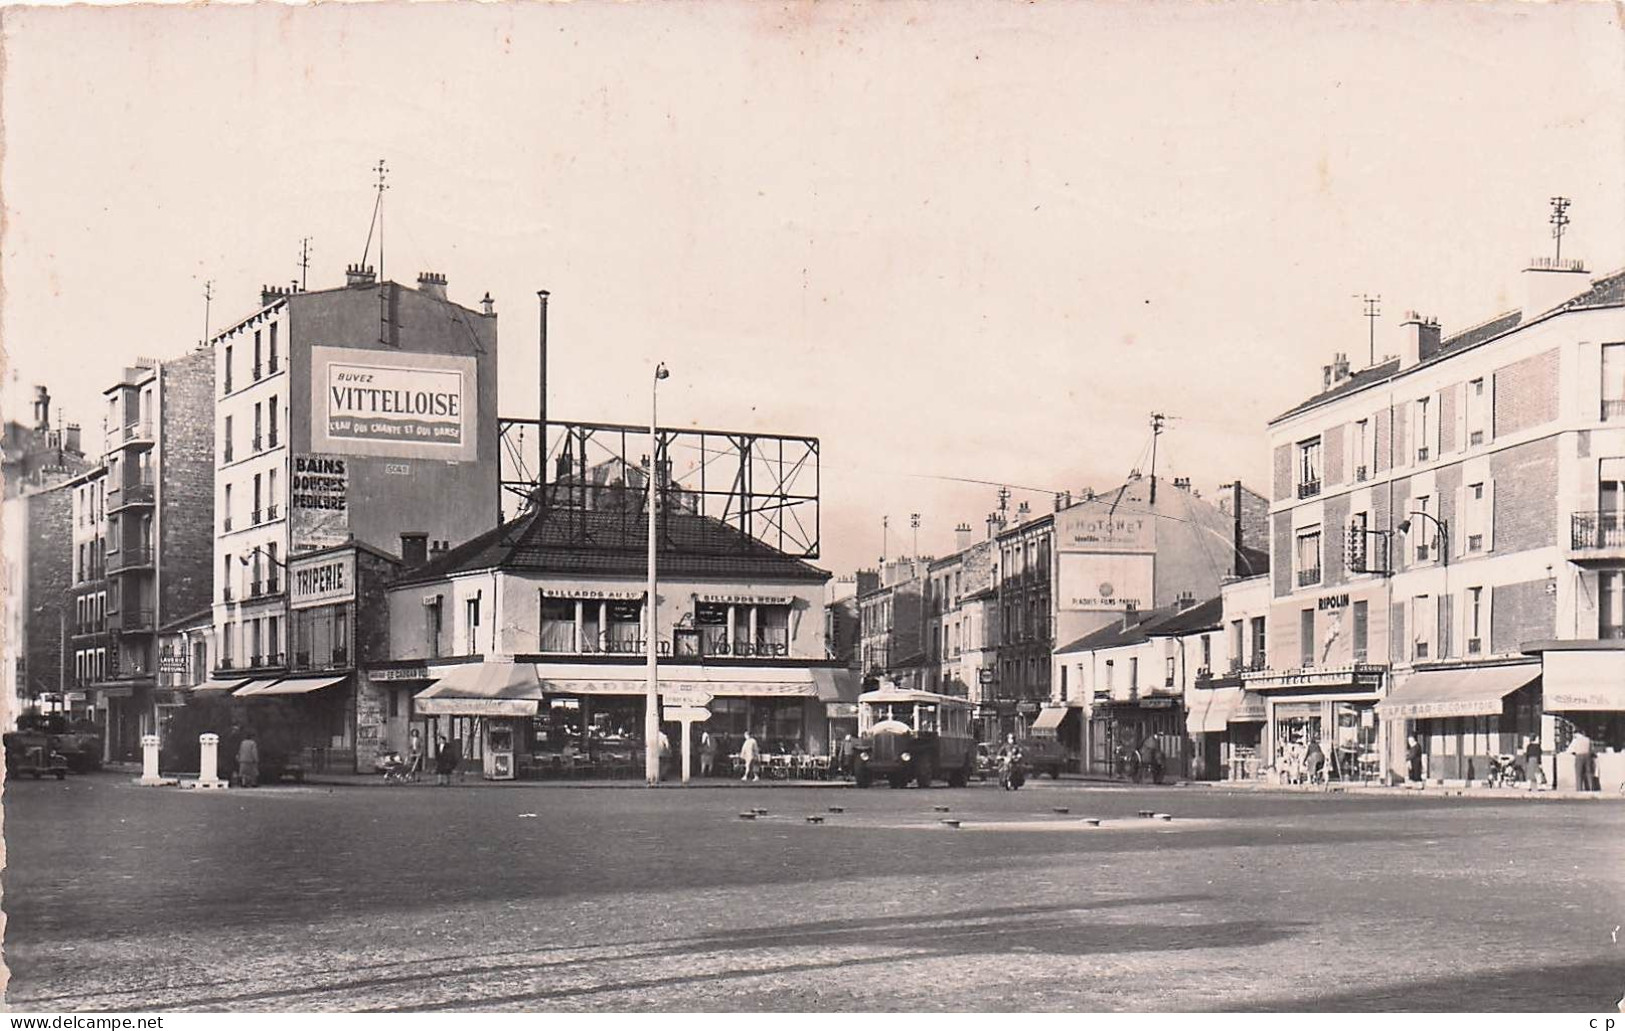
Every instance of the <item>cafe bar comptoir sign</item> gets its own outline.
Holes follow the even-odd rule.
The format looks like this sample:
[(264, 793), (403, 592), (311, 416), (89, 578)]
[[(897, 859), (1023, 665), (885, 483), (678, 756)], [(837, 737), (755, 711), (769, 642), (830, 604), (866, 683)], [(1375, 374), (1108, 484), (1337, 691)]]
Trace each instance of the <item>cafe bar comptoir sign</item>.
[(477, 369), (474, 357), (325, 347), (312, 348), (312, 450), (335, 454), (452, 461), (477, 460)]

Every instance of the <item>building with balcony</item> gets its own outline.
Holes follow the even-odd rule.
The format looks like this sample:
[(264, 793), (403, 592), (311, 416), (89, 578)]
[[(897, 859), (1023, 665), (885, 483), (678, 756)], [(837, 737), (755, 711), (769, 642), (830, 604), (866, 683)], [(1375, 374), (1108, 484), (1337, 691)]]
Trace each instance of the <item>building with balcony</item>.
[[(1194, 644), (1205, 660), (1185, 686), (1186, 729), (1192, 743), (1189, 776), (1204, 780), (1249, 780), (1258, 777), (1261, 731), (1266, 716), (1262, 696), (1243, 687), (1243, 674), (1266, 670), (1268, 663), (1268, 616), (1271, 598), (1271, 582), (1267, 571), (1248, 577), (1231, 578), (1221, 586), (1219, 623), (1223, 634), (1204, 645), (1199, 640)], [(1210, 633), (1204, 629), (1197, 638)]]
[[(213, 338), (215, 389), (209, 402), (215, 446), (212, 600), (219, 645), (214, 661), (220, 683), (249, 678), (266, 682), (298, 674), (296, 656), (316, 648), (299, 648), (296, 612), (290, 596), (288, 569), (295, 558), (349, 543), (393, 554), (404, 535), (426, 541), (436, 554), (494, 527), (498, 520), (496, 413), (497, 323), (489, 297), (478, 312), (448, 300), (445, 276), (424, 272), (414, 289), (376, 278), (372, 269), (351, 266), (344, 286), (322, 290), (262, 289), (256, 309)], [(328, 734), (339, 756), (356, 754), (356, 734)]]
[(106, 713), (94, 707), (90, 687), (106, 680), (109, 654), (115, 646), (107, 625), (108, 577), (107, 562), (108, 518), (106, 508), (106, 466), (98, 465), (68, 482), (72, 507), (71, 550), (71, 612), (69, 619), (72, 661), (71, 686), (66, 700), (70, 710), (93, 719)]
[(956, 527), (956, 553), (928, 564), (923, 594), (927, 620), (924, 640), (928, 673), (924, 680), (926, 689), (967, 698), (974, 704), (973, 719), (980, 739), (991, 743), (1000, 739), (1001, 718), (1006, 724), (1015, 718), (1015, 698), (1001, 700), (997, 692), (998, 600), (998, 546), (991, 535), (997, 521), (989, 521), (989, 537), (974, 543), (969, 523)]
[(905, 558), (885, 562), (863, 586), (858, 595), (860, 622), (860, 670), (866, 683), (877, 684), (883, 677), (906, 689), (933, 690), (934, 676), (927, 663), (925, 646), (930, 629), (925, 594), (927, 583), (926, 574), (931, 558)]
[[(411, 689), (409, 718), (430, 741), (436, 732), (462, 740), (472, 761), (494, 760), (491, 734), (512, 745), (513, 773), (589, 764), (629, 776), (642, 771), (648, 621), (646, 516), (633, 519), (605, 510), (568, 513), (553, 509), (522, 516), (404, 574), (387, 589), (391, 662), (364, 664), (363, 691)], [(710, 695), (708, 720), (695, 725), (694, 734), (709, 731), (724, 756), (736, 751), (748, 729), (767, 751), (829, 753), (828, 703), (856, 701), (856, 678), (843, 659), (829, 657), (824, 643), (826, 573), (704, 516), (669, 510), (661, 516), (656, 642), (662, 691)], [(679, 748), (680, 727), (668, 722), (663, 732)], [(576, 525), (584, 516), (589, 534), (581, 536)]]
[(139, 760), (141, 736), (159, 728), (156, 700), (160, 627), (209, 604), (209, 554), (212, 537), (214, 440), (210, 429), (215, 357), (209, 348), (200, 348), (178, 359), (137, 361), (107, 390), (100, 515), (105, 518), (105, 606), (100, 606), (98, 623), (106, 634), (105, 663), (95, 654), (86, 691), (97, 721), (103, 725), (108, 760)]
[[(1491, 755), (1520, 752), (1529, 736), (1541, 739), (1547, 756), (1564, 747), (1574, 728), (1586, 729), (1601, 750), (1625, 748), (1625, 687), (1599, 687), (1594, 664), (1608, 662), (1625, 621), (1625, 553), (1612, 548), (1615, 502), (1625, 502), (1625, 432), (1616, 398), (1625, 398), (1625, 273), (1592, 280), (1579, 263), (1536, 261), (1523, 272), (1524, 306), (1446, 337), (1436, 321), (1410, 313), (1401, 327), (1399, 354), (1357, 371), (1341, 356), (1324, 369), (1320, 392), (1268, 424), (1274, 467), (1269, 670), (1244, 673), (1245, 687), (1266, 697), (1265, 765), (1275, 764), (1287, 749), (1318, 739), (1328, 755), (1346, 748), (1379, 754), (1382, 772), (1401, 776), (1407, 735), (1419, 737), (1432, 780), (1481, 780)], [(1603, 682), (1625, 685), (1625, 664)]]

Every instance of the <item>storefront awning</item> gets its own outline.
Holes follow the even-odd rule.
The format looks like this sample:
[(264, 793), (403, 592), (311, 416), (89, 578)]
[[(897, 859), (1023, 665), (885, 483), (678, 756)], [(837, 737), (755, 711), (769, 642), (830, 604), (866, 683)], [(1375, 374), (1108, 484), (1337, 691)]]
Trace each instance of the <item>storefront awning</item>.
[(1577, 711), (1625, 711), (1625, 651), (1609, 650), (1556, 650), (1543, 653), (1543, 708), (1550, 712)]
[[(681, 690), (700, 691), (723, 697), (789, 697), (822, 698), (815, 674), (846, 672), (803, 667), (771, 668), (712, 667), (674, 664), (660, 667), (658, 678), (661, 691)], [(644, 666), (556, 663), (539, 663), (531, 665), (544, 693), (568, 695), (643, 695), (646, 691), (646, 675)]]
[(861, 679), (855, 671), (844, 669), (830, 669), (814, 668), (812, 672), (818, 699), (827, 703), (845, 702), (855, 704), (858, 696), (861, 692)]
[(1412, 674), (1403, 684), (1378, 703), (1377, 710), (1386, 718), (1422, 719), (1461, 716), (1495, 715), (1501, 713), (1505, 696), (1525, 687), (1541, 675), (1540, 666), (1521, 664), (1514, 666), (1484, 667), (1449, 670), (1428, 670)]
[(1232, 687), (1199, 690), (1192, 693), (1187, 716), (1187, 731), (1192, 734), (1205, 733), (1225, 733), (1232, 717), (1241, 707), (1245, 693), (1242, 689)]
[(413, 698), (414, 713), (421, 715), (534, 716), (543, 690), (533, 664), (495, 661), (459, 665), (449, 670), (433, 685)]
[(249, 682), (247, 678), (222, 679), (212, 679), (193, 686), (190, 690), (194, 693), (223, 692), (231, 692)]
[(1070, 710), (1065, 707), (1046, 707), (1039, 712), (1030, 729), (1035, 733), (1054, 735)]
[(348, 675), (334, 677), (284, 679), (257, 692), (257, 696), (282, 696), (307, 694), (343, 683), (349, 679)]
[(232, 692), (234, 697), (243, 698), (260, 694), (276, 684), (279, 678), (249, 680)]

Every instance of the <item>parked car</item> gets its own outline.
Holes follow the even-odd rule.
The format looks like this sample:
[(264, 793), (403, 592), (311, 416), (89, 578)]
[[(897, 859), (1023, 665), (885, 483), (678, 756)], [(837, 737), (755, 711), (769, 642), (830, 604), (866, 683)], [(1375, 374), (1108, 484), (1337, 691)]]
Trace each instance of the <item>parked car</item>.
[(1030, 776), (1047, 775), (1056, 780), (1062, 772), (1075, 772), (1077, 768), (1077, 757), (1057, 740), (1050, 738), (1030, 737), (1017, 743)]
[(88, 720), (70, 721), (61, 714), (28, 713), (19, 717), (17, 730), (4, 736), (8, 762), (14, 762), (12, 757), (26, 755), (37, 749), (46, 758), (41, 768), (48, 772), (55, 772), (55, 765), (48, 757), (59, 756), (65, 769), (81, 773), (101, 768), (102, 741), (100, 727)]

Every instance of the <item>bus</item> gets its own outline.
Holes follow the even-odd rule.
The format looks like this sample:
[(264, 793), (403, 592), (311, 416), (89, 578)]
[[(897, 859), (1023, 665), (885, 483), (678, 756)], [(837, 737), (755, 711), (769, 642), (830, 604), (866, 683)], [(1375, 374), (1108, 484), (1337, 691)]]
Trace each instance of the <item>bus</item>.
[(911, 779), (922, 788), (929, 787), (937, 776), (945, 779), (951, 787), (964, 787), (975, 771), (976, 743), (971, 731), (972, 704), (966, 699), (921, 691), (902, 690), (889, 685), (859, 696), (859, 735), (852, 767), (857, 788), (866, 788), (877, 778), (885, 779), (893, 788), (904, 787)]

